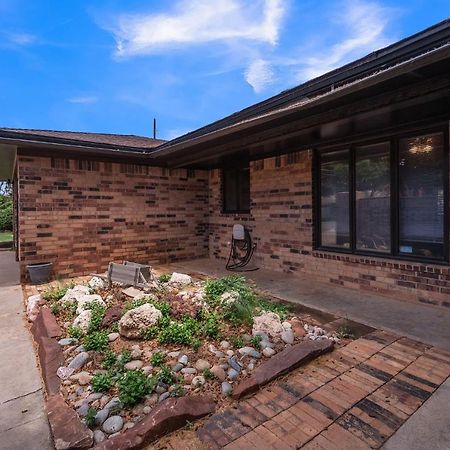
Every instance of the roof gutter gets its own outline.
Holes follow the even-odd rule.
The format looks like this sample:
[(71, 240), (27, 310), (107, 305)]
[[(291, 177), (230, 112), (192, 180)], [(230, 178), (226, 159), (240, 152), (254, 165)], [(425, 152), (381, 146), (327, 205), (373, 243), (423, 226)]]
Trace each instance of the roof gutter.
[(334, 89), (330, 86), (330, 91), (324, 94), (302, 102), (295, 106), (292, 105), (281, 108), (274, 112), (270, 112), (223, 128), (173, 145), (165, 144), (161, 148), (157, 148), (149, 155), (150, 159), (164, 157), (176, 152), (198, 144), (222, 137), (231, 133), (247, 129), (277, 119), (289, 116), (303, 109), (308, 109), (372, 86), (395, 77), (450, 57), (450, 43), (446, 43), (440, 47), (391, 67), (369, 75), (362, 79), (350, 83)]

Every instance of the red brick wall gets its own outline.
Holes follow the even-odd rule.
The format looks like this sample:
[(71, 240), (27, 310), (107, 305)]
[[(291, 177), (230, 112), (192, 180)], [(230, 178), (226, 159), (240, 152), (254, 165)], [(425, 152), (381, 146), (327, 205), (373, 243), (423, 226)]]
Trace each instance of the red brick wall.
[(71, 160), (53, 160), (53, 168), (51, 158), (18, 156), (18, 173), (20, 216), (20, 241), (19, 254), (23, 276), (27, 263), (53, 261), (55, 273), (63, 277), (80, 275), (105, 270), (109, 261), (128, 260), (153, 263), (196, 258), (207, 256), (208, 196), (206, 172), (197, 171), (189, 177), (185, 169), (170, 171), (154, 167)]
[(210, 184), (210, 235), (209, 240), (211, 257), (224, 259), (228, 257), (232, 225), (240, 221), (250, 228), (257, 247), (254, 258), (256, 263), (261, 267), (273, 270), (295, 273), (337, 285), (390, 295), (407, 300), (418, 301), (440, 306), (450, 307), (450, 270), (449, 266), (420, 264), (388, 259), (347, 255), (313, 250), (312, 199), (312, 152), (298, 153), (297, 162), (290, 164), (287, 156), (251, 163), (250, 169), (251, 185), (251, 213), (243, 215), (221, 214), (221, 189), (220, 170), (211, 171), (209, 176)]

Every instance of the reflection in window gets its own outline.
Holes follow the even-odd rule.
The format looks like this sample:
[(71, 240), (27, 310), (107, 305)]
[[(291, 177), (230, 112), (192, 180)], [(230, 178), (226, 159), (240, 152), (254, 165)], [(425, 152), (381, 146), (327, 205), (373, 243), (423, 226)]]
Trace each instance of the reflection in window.
[(243, 167), (223, 170), (223, 212), (226, 213), (239, 213), (237, 212), (245, 213), (250, 211), (250, 179), (249, 166), (247, 165)]
[(320, 174), (321, 186), (321, 242), (322, 246), (329, 247), (350, 248), (349, 194), (350, 182), (349, 159), (349, 150), (326, 153), (321, 156)]
[(433, 258), (442, 258), (444, 254), (444, 192), (443, 167), (444, 162), (443, 139), (442, 133), (400, 140), (399, 153), (399, 253)]
[(389, 253), (391, 246), (390, 231), (391, 227), (390, 214), (390, 146), (388, 142), (358, 147), (356, 149), (356, 170), (355, 174), (356, 194), (356, 249), (361, 250)]

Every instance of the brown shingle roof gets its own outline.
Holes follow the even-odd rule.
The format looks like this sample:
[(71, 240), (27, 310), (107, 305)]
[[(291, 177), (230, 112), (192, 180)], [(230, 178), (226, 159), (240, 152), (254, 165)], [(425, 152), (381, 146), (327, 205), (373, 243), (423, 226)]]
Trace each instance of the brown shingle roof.
[(8, 128), (0, 128), (0, 132), (6, 132), (12, 137), (16, 136), (18, 138), (22, 137), (31, 138), (35, 137), (44, 140), (47, 138), (52, 141), (58, 140), (65, 141), (74, 141), (91, 146), (97, 145), (126, 147), (144, 149), (150, 149), (158, 146), (167, 141), (142, 136), (99, 133), (80, 132), (49, 130), (26, 129)]

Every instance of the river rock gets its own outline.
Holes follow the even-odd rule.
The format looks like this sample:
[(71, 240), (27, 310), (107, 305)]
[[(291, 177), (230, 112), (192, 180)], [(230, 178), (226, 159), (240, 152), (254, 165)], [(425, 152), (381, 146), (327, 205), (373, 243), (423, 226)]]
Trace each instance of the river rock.
[(221, 386), (222, 394), (226, 396), (232, 395), (231, 394), (233, 389), (230, 383), (225, 381), (221, 383)]
[(239, 375), (239, 372), (232, 368), (230, 368), (227, 373), (228, 379), (232, 380), (233, 381), (237, 379)]
[(77, 340), (69, 337), (70, 338), (64, 338), (59, 340), (58, 343), (59, 345), (63, 346), (67, 346), (72, 345), (77, 342)]
[(264, 356), (269, 357), (273, 356), (276, 352), (275, 350), (269, 347), (266, 347), (262, 352)]
[(119, 321), (123, 314), (123, 308), (119, 305), (114, 305), (107, 309), (104, 316), (102, 320), (102, 327), (105, 328), (109, 327), (112, 324), (118, 321)]
[(211, 365), (208, 361), (203, 359), (198, 359), (195, 364), (195, 368), (199, 371), (202, 372), (206, 369), (208, 369), (212, 366)]
[(81, 368), (91, 359), (90, 355), (86, 352), (81, 352), (73, 358), (73, 360), (69, 363), (68, 367), (73, 369), (76, 370)]
[(116, 332), (112, 332), (114, 333), (109, 333), (108, 336), (108, 340), (109, 342), (113, 342), (117, 339), (119, 338), (120, 334)]
[(116, 415), (110, 417), (103, 423), (102, 428), (102, 429), (105, 433), (110, 434), (116, 433), (121, 430), (124, 424), (124, 419), (120, 416)]
[(192, 279), (189, 275), (175, 272), (173, 272), (171, 277), (169, 281), (169, 284), (175, 284), (184, 285), (191, 284), (192, 280)]
[(185, 367), (188, 363), (188, 357), (187, 355), (183, 355), (179, 357), (178, 362), (184, 365)]
[(204, 385), (206, 381), (205, 377), (203, 376), (198, 376), (194, 377), (191, 383), (192, 386), (196, 387), (200, 387)]
[(281, 333), (281, 339), (287, 344), (293, 344), (294, 342), (294, 334), (292, 330), (290, 329), (286, 330)]
[(211, 369), (211, 371), (219, 380), (223, 382), (226, 378), (226, 374), (224, 369), (218, 365), (214, 365)]
[(94, 442), (98, 444), (98, 443), (102, 442), (106, 439), (106, 435), (100, 430), (99, 429), (95, 430), (93, 434)]
[(246, 356), (250, 356), (250, 357), (258, 359), (261, 358), (261, 354), (255, 349), (252, 347), (243, 347), (238, 350), (241, 355)]

